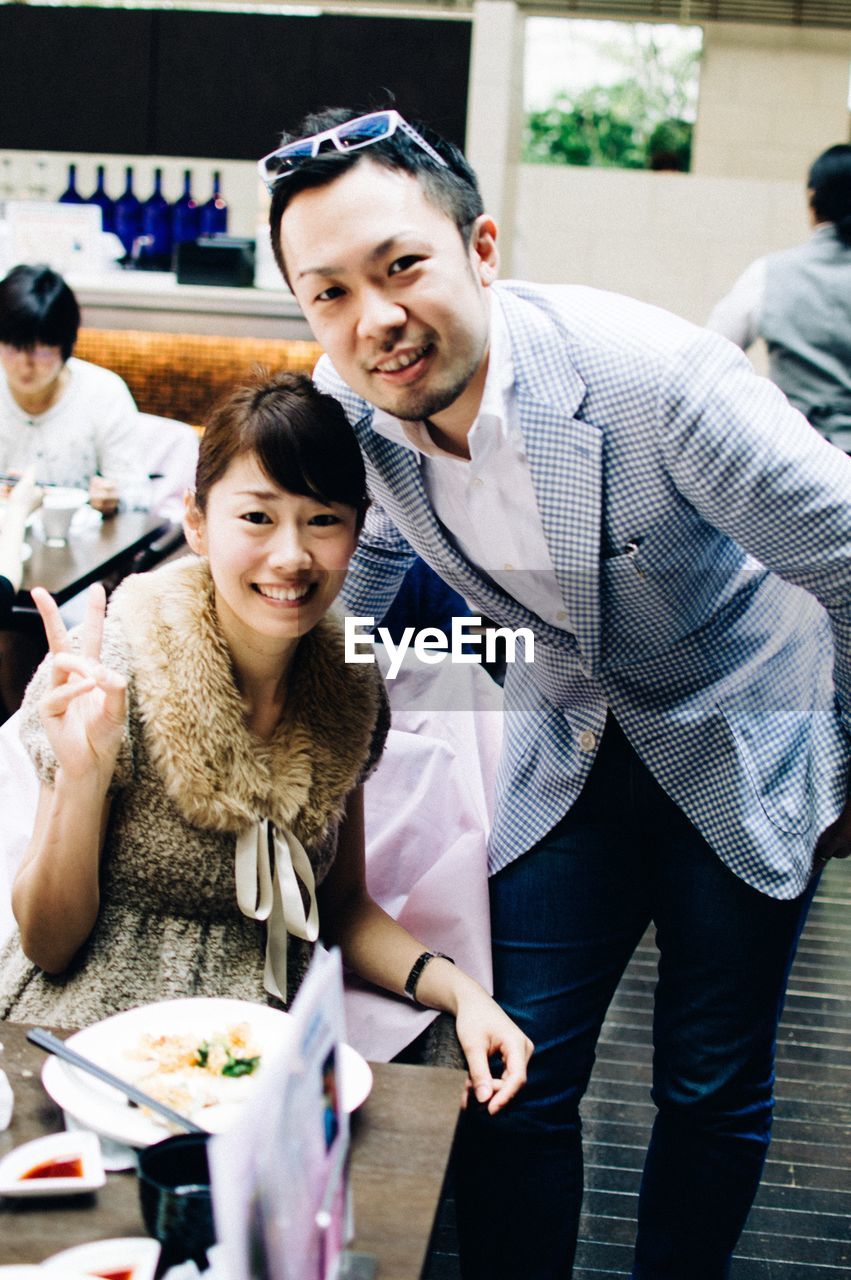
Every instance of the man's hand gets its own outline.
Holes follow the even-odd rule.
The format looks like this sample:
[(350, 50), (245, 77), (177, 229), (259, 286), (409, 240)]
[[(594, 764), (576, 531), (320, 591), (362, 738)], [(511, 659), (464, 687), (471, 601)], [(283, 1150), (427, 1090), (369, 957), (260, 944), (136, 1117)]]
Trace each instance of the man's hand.
[(851, 852), (851, 797), (841, 812), (834, 822), (829, 825), (820, 836), (814, 851), (816, 859), (825, 862), (833, 858), (847, 858)]
[(98, 476), (93, 476), (90, 481), (89, 490), (89, 503), (91, 507), (105, 515), (114, 515), (118, 508), (119, 496), (116, 485), (106, 477)]

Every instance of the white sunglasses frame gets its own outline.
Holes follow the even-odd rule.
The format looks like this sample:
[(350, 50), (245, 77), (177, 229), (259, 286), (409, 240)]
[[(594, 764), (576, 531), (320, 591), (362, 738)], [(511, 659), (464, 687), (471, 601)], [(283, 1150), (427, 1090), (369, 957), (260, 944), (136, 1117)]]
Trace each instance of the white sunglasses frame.
[[(384, 109), (353, 118), (322, 132), (292, 141), (262, 157), (257, 163), (257, 172), (270, 194), (278, 183), (297, 171), (298, 165), (270, 177), (267, 167), (271, 161), (285, 157), (290, 148), (309, 143), (311, 147), (309, 153), (294, 153), (293, 159), (308, 162), (319, 155), (322, 142), (331, 140), (336, 150), (344, 154), (390, 139), (398, 128), (414, 141), (439, 165), (448, 168), (448, 164), (414, 127), (409, 124), (395, 109)], [(389, 126), (386, 133), (346, 146), (339, 136), (340, 131), (378, 117), (387, 117)]]

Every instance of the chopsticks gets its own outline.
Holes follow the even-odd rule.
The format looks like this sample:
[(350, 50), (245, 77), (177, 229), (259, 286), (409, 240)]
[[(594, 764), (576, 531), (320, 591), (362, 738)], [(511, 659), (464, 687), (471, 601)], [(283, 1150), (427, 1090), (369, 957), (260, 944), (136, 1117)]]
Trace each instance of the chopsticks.
[(203, 1127), (119, 1077), (77, 1052), (60, 1039), (42, 1028), (33, 1028), (27, 1032), (27, 1040), (42, 1049), (85, 1071), (120, 1091), (133, 1101), (153, 1111), (171, 1123), (189, 1132), (207, 1133)]
[[(0, 486), (13, 488), (21, 478), (20, 474), (0, 473)], [(64, 487), (52, 482), (36, 481), (36, 488), (45, 489), (60, 487)]]

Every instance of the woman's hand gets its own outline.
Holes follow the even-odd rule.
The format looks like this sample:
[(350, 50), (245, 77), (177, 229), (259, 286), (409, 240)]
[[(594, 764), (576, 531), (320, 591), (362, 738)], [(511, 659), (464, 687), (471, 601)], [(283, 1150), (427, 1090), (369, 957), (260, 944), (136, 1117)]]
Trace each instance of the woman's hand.
[(125, 728), (126, 706), (126, 679), (103, 665), (100, 659), (105, 611), (105, 591), (99, 583), (89, 589), (86, 615), (81, 634), (81, 647), (79, 653), (70, 651), (67, 632), (55, 601), (44, 588), (34, 588), (31, 594), (43, 621), (53, 662), (52, 687), (39, 704), (39, 711), (49, 740), (66, 780), (91, 776), (93, 770), (108, 781), (112, 776)]
[(34, 467), (24, 471), (10, 492), (7, 505), (7, 511), (20, 511), (25, 518), (42, 503), (43, 492), (36, 482)]
[[(525, 1083), (528, 1063), (534, 1049), (533, 1043), (484, 990), (469, 979), (459, 1001), (456, 1016), (456, 1031), (469, 1066), (468, 1093), (472, 1092), (479, 1103), (486, 1104), (489, 1113), (494, 1114), (503, 1108)], [(503, 1064), (502, 1076), (493, 1076), (488, 1059), (499, 1054)]]
[(34, 469), (30, 469), (22, 474), (10, 492), (5, 504), (4, 517), (0, 531), (0, 574), (11, 582), (16, 592), (20, 590), (23, 574), (23, 550), (27, 521), (31, 511), (42, 502), (42, 490), (36, 486)]

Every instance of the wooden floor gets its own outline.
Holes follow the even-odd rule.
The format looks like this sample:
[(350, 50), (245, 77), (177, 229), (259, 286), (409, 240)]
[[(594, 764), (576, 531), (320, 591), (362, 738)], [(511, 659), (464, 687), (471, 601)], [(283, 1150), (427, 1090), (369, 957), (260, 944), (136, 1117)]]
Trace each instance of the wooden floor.
[[(831, 864), (825, 873), (805, 929), (791, 977), (779, 1041), (774, 1135), (760, 1191), (735, 1256), (730, 1280), (834, 1280), (851, 1276), (851, 862)], [(574, 1280), (605, 1280), (629, 1275), (640, 1170), (654, 1113), (650, 1099), (650, 1022), (657, 955), (649, 936), (637, 951), (623, 979), (604, 1026), (591, 1085), (583, 1106), (586, 1171), (586, 1191)], [(426, 1280), (460, 1280), (451, 1193), (444, 1200)]]

